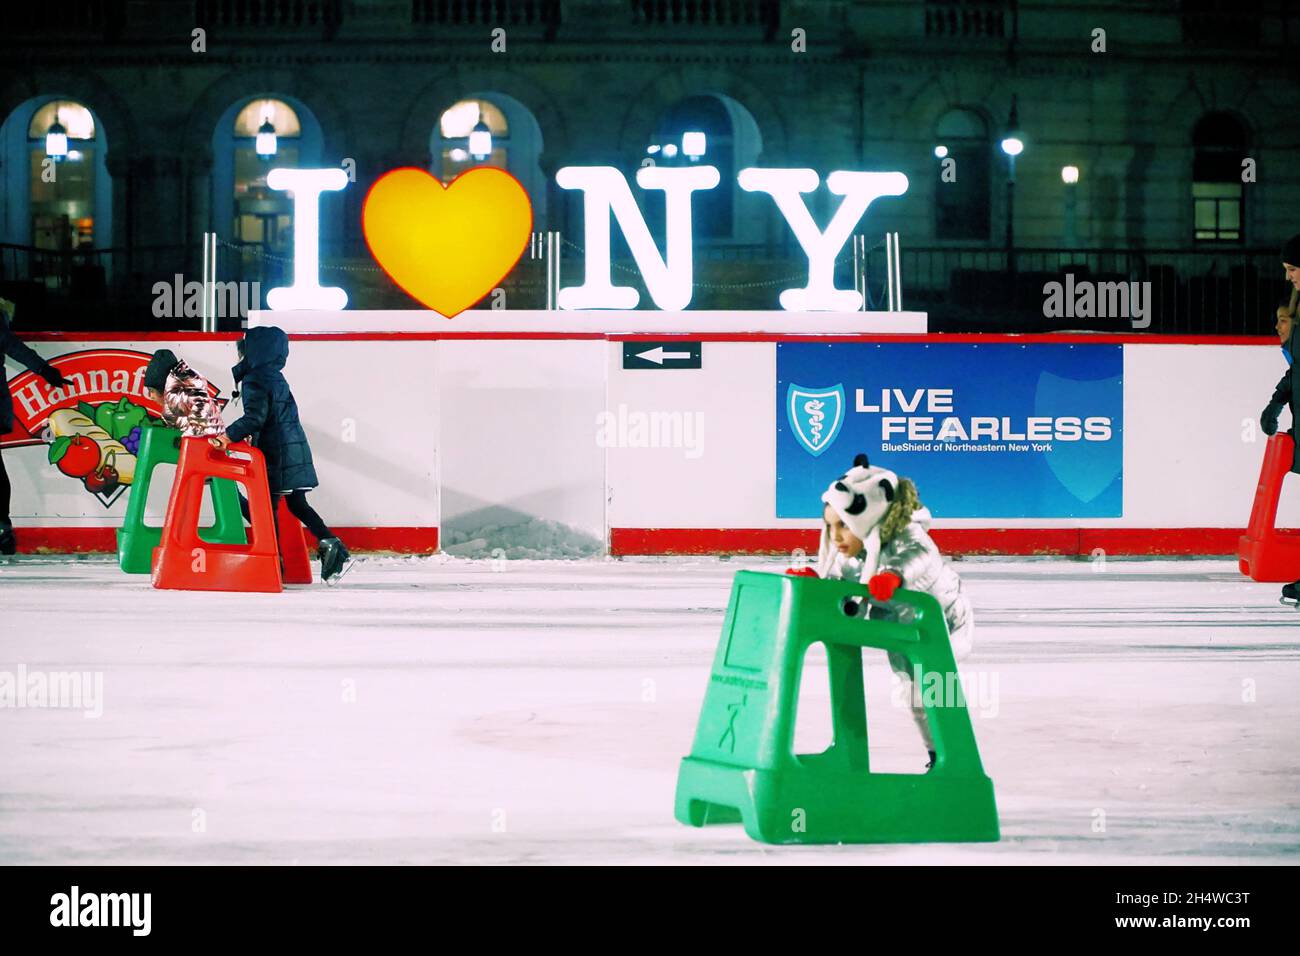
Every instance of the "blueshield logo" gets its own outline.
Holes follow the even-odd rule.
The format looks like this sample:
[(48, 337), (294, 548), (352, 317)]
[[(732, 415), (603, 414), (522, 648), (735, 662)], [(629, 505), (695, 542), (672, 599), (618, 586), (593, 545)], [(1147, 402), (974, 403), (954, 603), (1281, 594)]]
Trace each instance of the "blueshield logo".
[[(1053, 451), (1045, 457), (1050, 470), (1064, 488), (1081, 503), (1088, 504), (1104, 492), (1122, 472), (1122, 439), (1116, 434), (1111, 440), (1100, 447), (1094, 442), (1055, 442)], [(1050, 416), (1059, 409), (1082, 408), (1094, 414), (1107, 416), (1113, 421), (1122, 419), (1122, 381), (1120, 376), (1096, 380), (1075, 380), (1044, 371), (1040, 373), (1035, 389), (1034, 410), (1036, 415)]]
[(821, 455), (835, 440), (843, 423), (845, 414), (845, 393), (842, 385), (821, 389), (803, 387), (793, 383), (788, 386), (786, 403), (788, 420), (794, 435), (803, 448), (815, 457)]

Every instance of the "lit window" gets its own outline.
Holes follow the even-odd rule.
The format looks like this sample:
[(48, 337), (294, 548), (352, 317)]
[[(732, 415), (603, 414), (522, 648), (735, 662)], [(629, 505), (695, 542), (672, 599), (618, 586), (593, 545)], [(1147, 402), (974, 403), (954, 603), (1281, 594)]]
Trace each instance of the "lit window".
[(1241, 179), (1242, 161), (1248, 153), (1247, 135), (1241, 123), (1229, 113), (1215, 112), (1201, 118), (1193, 132), (1194, 156), (1192, 186), (1194, 240), (1198, 242), (1242, 242), (1244, 238), (1244, 212), (1245, 190)]
[(68, 140), (92, 140), (96, 136), (94, 119), (89, 109), (75, 102), (55, 100), (46, 104), (36, 111), (29, 126), (28, 135), (30, 139), (44, 139), (51, 125), (57, 120), (65, 128)]

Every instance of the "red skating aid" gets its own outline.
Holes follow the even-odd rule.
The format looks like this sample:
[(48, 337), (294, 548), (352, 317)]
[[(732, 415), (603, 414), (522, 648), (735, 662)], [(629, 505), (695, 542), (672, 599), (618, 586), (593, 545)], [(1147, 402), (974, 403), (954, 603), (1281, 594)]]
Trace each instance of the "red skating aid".
[(1300, 578), (1300, 530), (1277, 530), (1275, 524), (1282, 485), (1293, 464), (1294, 441), (1288, 433), (1277, 433), (1269, 438), (1246, 534), (1240, 537), (1238, 546), (1239, 568), (1243, 574), (1258, 582), (1292, 582)]
[[(164, 526), (161, 546), (153, 552), (152, 587), (160, 589), (265, 592), (279, 592), (283, 589), (265, 461), (260, 451), (246, 444), (230, 445), (230, 449), (250, 456), (250, 460), (233, 458), (210, 444), (206, 438), (184, 438)], [(198, 534), (204, 484), (208, 478), (222, 478), (241, 482), (248, 494), (251, 525), (248, 544), (223, 544), (203, 541)]]

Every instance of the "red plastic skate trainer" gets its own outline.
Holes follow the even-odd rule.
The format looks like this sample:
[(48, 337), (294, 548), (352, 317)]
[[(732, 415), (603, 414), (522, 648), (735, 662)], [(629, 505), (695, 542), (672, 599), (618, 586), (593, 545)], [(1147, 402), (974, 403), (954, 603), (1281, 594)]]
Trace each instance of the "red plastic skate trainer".
[[(259, 450), (243, 443), (229, 446), (231, 450), (250, 456), (250, 460), (234, 458), (210, 444), (206, 438), (183, 438), (175, 477), (162, 534), (162, 545), (154, 550), (152, 564), (152, 587), (166, 589), (279, 593), (283, 588), (265, 461)], [(221, 544), (201, 541), (198, 532), (205, 480), (211, 478), (225, 478), (241, 483), (248, 495), (251, 525), (248, 544)]]
[(1300, 578), (1300, 530), (1277, 530), (1275, 523), (1283, 481), (1292, 467), (1294, 442), (1290, 435), (1280, 432), (1268, 438), (1265, 454), (1247, 531), (1239, 540), (1238, 552), (1240, 572), (1258, 582), (1289, 583)]
[(281, 496), (276, 514), (278, 535), (279, 551), (282, 561), (282, 578), (284, 584), (313, 584), (313, 579), (304, 526), (290, 512), (285, 498)]

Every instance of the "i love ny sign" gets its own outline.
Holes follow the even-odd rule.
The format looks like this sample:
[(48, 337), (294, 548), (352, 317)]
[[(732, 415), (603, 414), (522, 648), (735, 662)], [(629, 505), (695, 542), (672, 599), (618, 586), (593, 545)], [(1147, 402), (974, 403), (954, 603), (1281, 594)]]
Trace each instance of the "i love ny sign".
[[(528, 193), (511, 174), (495, 167), (475, 167), (445, 184), (420, 168), (400, 168), (383, 175), (370, 190), (363, 205), (363, 233), (372, 255), (393, 281), (423, 305), (450, 319), (482, 299), (514, 268), (528, 244), (534, 222)], [(662, 310), (685, 310), (693, 294), (692, 194), (717, 187), (721, 179), (716, 166), (642, 167), (635, 175), (640, 189), (663, 191), (666, 211), (665, 252), (660, 254), (622, 172), (610, 166), (564, 167), (555, 174), (558, 187), (584, 193), (584, 278), (582, 284), (558, 290), (560, 309), (636, 309), (640, 299), (635, 287), (613, 285), (610, 255), (610, 218), (618, 223), (654, 304)], [(808, 259), (808, 285), (780, 292), (781, 308), (792, 311), (856, 311), (863, 305), (860, 293), (834, 286), (834, 261), (872, 202), (882, 197), (903, 195), (909, 183), (902, 172), (835, 171), (825, 178), (830, 192), (843, 198), (825, 230), (818, 229), (803, 198), (820, 187), (820, 176), (812, 169), (745, 168), (738, 173), (737, 182), (743, 190), (770, 195)], [(344, 189), (350, 180), (342, 169), (276, 169), (268, 173), (268, 187), (294, 194), (294, 284), (269, 290), (267, 300), (270, 310), (342, 310), (348, 302), (344, 289), (319, 284), (319, 194)]]

